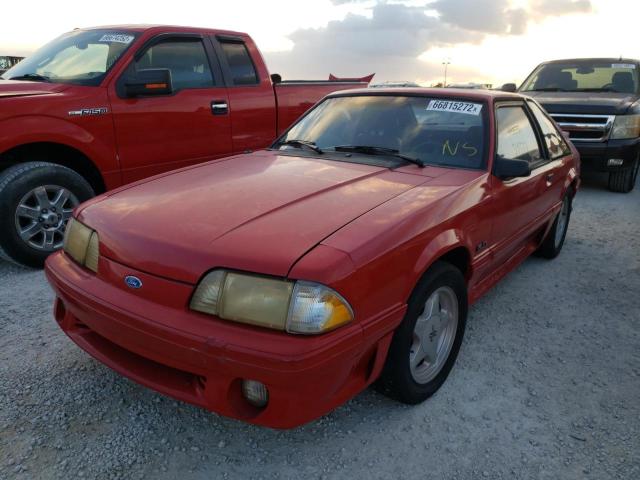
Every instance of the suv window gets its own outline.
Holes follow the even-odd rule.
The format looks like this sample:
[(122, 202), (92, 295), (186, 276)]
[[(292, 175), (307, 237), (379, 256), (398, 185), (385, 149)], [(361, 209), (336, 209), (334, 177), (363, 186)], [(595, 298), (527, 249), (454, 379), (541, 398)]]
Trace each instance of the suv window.
[(498, 108), (496, 113), (497, 119), (498, 143), (497, 150), (497, 154), (505, 158), (514, 159), (525, 160), (532, 164), (542, 161), (540, 149), (534, 129), (525, 111), (523, 106), (506, 106)]
[(528, 103), (536, 118), (544, 136), (550, 159), (555, 159), (571, 154), (570, 150), (562, 135), (544, 112), (535, 102), (529, 101)]
[(252, 85), (258, 83), (258, 77), (253, 63), (245, 44), (241, 42), (221, 42), (222, 49), (231, 72), (232, 80), (234, 85)]
[(136, 71), (145, 69), (166, 68), (171, 71), (173, 89), (177, 91), (182, 89), (210, 87), (214, 85), (214, 80), (203, 43), (198, 39), (168, 39), (150, 47), (135, 64)]

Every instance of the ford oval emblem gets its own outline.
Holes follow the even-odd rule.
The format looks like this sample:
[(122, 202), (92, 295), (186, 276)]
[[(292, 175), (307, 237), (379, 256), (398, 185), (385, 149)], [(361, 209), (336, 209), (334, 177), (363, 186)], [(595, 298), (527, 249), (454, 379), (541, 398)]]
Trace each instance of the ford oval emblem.
[(142, 287), (143, 283), (142, 282), (138, 277), (132, 276), (126, 276), (125, 278), (125, 282), (127, 286), (134, 289), (138, 289)]

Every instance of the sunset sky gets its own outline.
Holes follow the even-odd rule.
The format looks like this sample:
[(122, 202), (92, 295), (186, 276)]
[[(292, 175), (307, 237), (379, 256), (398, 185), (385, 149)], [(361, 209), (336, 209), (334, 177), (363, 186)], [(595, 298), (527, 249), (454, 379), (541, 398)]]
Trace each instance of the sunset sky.
[(2, 27), (0, 31), (0, 55), (27, 54), (58, 35), (76, 27), (129, 23), (152, 23), (202, 26), (246, 31), (252, 35), (263, 52), (272, 72), (281, 73), (284, 78), (326, 78), (330, 72), (340, 76), (358, 76), (376, 72), (376, 81), (395, 80), (411, 80), (427, 85), (443, 80), (443, 60), (450, 60), (448, 82), (521, 82), (534, 66), (544, 60), (567, 57), (608, 56), (640, 57), (640, 44), (637, 39), (640, 3), (635, 0), (446, 0), (424, 1), (341, 0), (207, 1), (182, 1), (171, 10), (164, 1), (157, 4), (116, 0), (101, 4), (76, 0), (57, 2), (35, 0), (30, 2), (5, 2), (2, 8)]

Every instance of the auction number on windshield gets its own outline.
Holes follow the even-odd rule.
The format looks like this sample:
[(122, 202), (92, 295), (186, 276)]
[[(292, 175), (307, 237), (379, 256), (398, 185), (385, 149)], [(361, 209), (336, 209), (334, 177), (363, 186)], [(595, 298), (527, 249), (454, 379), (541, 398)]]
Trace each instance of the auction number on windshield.
[(479, 115), (482, 108), (482, 104), (465, 102), (442, 100), (431, 100), (427, 106), (427, 110), (432, 111), (452, 112), (473, 115)]

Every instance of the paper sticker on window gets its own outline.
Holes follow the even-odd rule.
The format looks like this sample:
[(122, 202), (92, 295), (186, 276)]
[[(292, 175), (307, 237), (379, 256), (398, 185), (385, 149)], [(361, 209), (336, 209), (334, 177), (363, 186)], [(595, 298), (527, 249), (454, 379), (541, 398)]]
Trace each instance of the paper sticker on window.
[(637, 65), (633, 64), (619, 63), (614, 63), (613, 65), (612, 63), (612, 68), (617, 69), (635, 69)]
[(131, 35), (121, 34), (105, 34), (98, 40), (101, 42), (111, 42), (127, 44), (131, 43), (135, 37)]
[(432, 111), (437, 111), (459, 113), (471, 115), (479, 115), (483, 104), (445, 100), (431, 100), (427, 106), (427, 110)]

